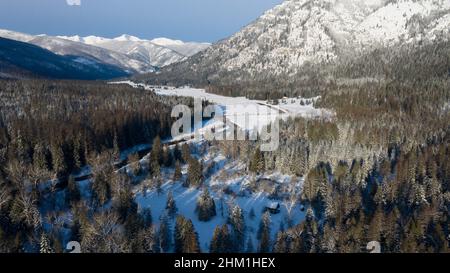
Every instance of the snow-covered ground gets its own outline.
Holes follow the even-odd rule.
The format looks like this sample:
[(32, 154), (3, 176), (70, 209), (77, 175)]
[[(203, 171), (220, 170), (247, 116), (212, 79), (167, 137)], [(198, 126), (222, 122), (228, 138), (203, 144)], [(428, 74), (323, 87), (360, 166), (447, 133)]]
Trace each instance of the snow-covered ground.
[[(260, 191), (252, 192), (248, 190), (251, 180), (262, 178), (249, 175), (239, 175), (243, 172), (244, 165), (236, 162), (228, 161), (222, 154), (212, 155), (208, 153), (203, 158), (204, 162), (213, 161), (217, 163), (216, 172), (205, 180), (204, 187), (208, 188), (211, 195), (215, 201), (217, 215), (208, 222), (200, 222), (195, 211), (197, 199), (202, 193), (202, 189), (183, 187), (181, 182), (174, 182), (168, 177), (172, 172), (163, 171), (162, 175), (165, 182), (162, 186), (162, 191), (158, 192), (155, 188), (142, 190), (139, 186), (135, 189), (136, 199), (140, 209), (150, 208), (154, 224), (159, 225), (160, 219), (165, 211), (168, 193), (172, 191), (178, 210), (178, 214), (191, 219), (198, 234), (201, 250), (207, 253), (215, 227), (227, 223), (229, 212), (236, 204), (243, 210), (246, 227), (246, 244), (250, 237), (256, 250), (258, 244), (257, 233), (265, 207), (274, 202), (278, 202), (280, 206), (280, 213), (271, 215), (271, 236), (274, 241), (279, 229), (298, 224), (303, 220), (305, 215), (295, 198), (277, 199), (271, 199), (268, 193)], [(299, 196), (302, 187), (303, 179), (294, 180), (290, 177), (278, 173), (263, 177), (272, 180), (291, 189), (291, 196)], [(174, 229), (175, 219), (171, 219), (171, 228)], [(186, 168), (183, 169), (183, 177), (186, 173)], [(226, 176), (220, 170), (226, 170)], [(250, 216), (253, 209), (254, 217)]]
[[(220, 153), (212, 153), (207, 150), (206, 154), (193, 155), (203, 160), (204, 164), (214, 162), (214, 171), (204, 180), (204, 187), (208, 188), (216, 204), (217, 215), (211, 220), (207, 222), (200, 222), (195, 211), (197, 199), (201, 194), (203, 189), (183, 187), (181, 182), (172, 181), (173, 169), (163, 168), (161, 173), (164, 183), (160, 190), (146, 188), (144, 182), (135, 187), (136, 200), (140, 209), (150, 208), (155, 225), (159, 225), (160, 218), (164, 214), (168, 193), (172, 190), (179, 214), (191, 219), (199, 236), (200, 246), (203, 251), (207, 252), (215, 227), (226, 223), (229, 211), (237, 204), (243, 211), (246, 224), (246, 244), (250, 237), (256, 250), (258, 244), (257, 235), (259, 225), (265, 208), (273, 202), (278, 202), (280, 206), (280, 213), (271, 215), (271, 225), (272, 239), (274, 240), (278, 231), (283, 228), (300, 223), (305, 217), (297, 198), (301, 193), (303, 182), (303, 178), (295, 178), (277, 173), (262, 177), (258, 177), (248, 174), (245, 164), (239, 161), (229, 160)], [(189, 97), (209, 102), (221, 108), (227, 121), (230, 121), (246, 131), (258, 130), (272, 122), (277, 118), (285, 119), (289, 117), (322, 118), (328, 118), (334, 115), (331, 111), (315, 108), (314, 103), (319, 97), (307, 99), (299, 98), (284, 98), (275, 103), (264, 101), (248, 99), (244, 97), (230, 97), (207, 93), (205, 90), (187, 87), (176, 88), (170, 87), (153, 86), (127, 81), (113, 82), (109, 84), (127, 84), (135, 88), (141, 88), (154, 91), (157, 95), (168, 96), (178, 96)], [(283, 191), (289, 194), (275, 197), (265, 190), (250, 191), (251, 182), (260, 179), (266, 179), (274, 182), (276, 187), (283, 187)], [(197, 130), (201, 136), (213, 127), (217, 128), (223, 126), (223, 120), (212, 119), (203, 123)], [(200, 147), (204, 143), (204, 139), (194, 139), (188, 138), (191, 145)], [(187, 166), (183, 166), (183, 179), (186, 179)], [(141, 164), (146, 164), (149, 157), (141, 158)], [(172, 219), (171, 226), (173, 230), (175, 220)], [(179, 136), (179, 140), (187, 136)], [(250, 216), (252, 211), (255, 217)], [(187, 135), (195, 134), (191, 132)]]
[(222, 109), (224, 115), (228, 121), (239, 126), (242, 129), (249, 132), (256, 131), (260, 132), (264, 127), (269, 125), (277, 119), (286, 119), (290, 117), (321, 118), (331, 118), (334, 114), (333, 112), (325, 109), (319, 109), (314, 107), (312, 102), (316, 101), (319, 97), (309, 99), (297, 98), (288, 98), (280, 99), (276, 105), (269, 104), (269, 102), (260, 100), (254, 100), (243, 97), (231, 97), (208, 93), (203, 89), (199, 89), (188, 87), (177, 88), (168, 86), (164, 87), (147, 85), (130, 81), (120, 81), (116, 82), (110, 82), (110, 84), (127, 84), (135, 88), (143, 88), (146, 90), (154, 90), (155, 94), (166, 96), (178, 96), (189, 97), (200, 100), (207, 101), (216, 105)]
[[(160, 189), (155, 188), (153, 183), (149, 180), (145, 174), (133, 178), (133, 190), (139, 209), (150, 208), (154, 225), (159, 226), (161, 217), (165, 212), (168, 194), (172, 191), (179, 214), (191, 220), (199, 237), (199, 241), (202, 252), (208, 252), (210, 243), (216, 226), (226, 224), (231, 209), (237, 205), (242, 209), (246, 225), (244, 246), (251, 239), (253, 247), (253, 251), (257, 251), (258, 243), (257, 235), (262, 216), (267, 208), (274, 204), (279, 204), (280, 209), (279, 213), (271, 214), (271, 238), (274, 242), (279, 231), (300, 223), (304, 220), (305, 213), (298, 201), (304, 182), (303, 178), (286, 175), (279, 173), (270, 173), (262, 175), (248, 174), (246, 162), (228, 158), (218, 149), (207, 149), (204, 138), (200, 139), (189, 139), (194, 157), (202, 161), (205, 168), (205, 176), (202, 188), (184, 187), (182, 181), (187, 179), (187, 164), (182, 165), (182, 178), (178, 181), (173, 181), (174, 168), (161, 167), (161, 179), (163, 183)], [(142, 88), (153, 90), (159, 95), (170, 96), (185, 96), (207, 100), (218, 105), (225, 111), (225, 116), (230, 119), (252, 109), (264, 109), (268, 115), (280, 116), (284, 118), (292, 116), (315, 117), (331, 116), (332, 112), (314, 108), (314, 103), (318, 98), (305, 99), (299, 98), (287, 98), (280, 100), (274, 105), (264, 101), (252, 100), (243, 97), (233, 98), (208, 93), (203, 90), (190, 88), (154, 87), (137, 84), (130, 82), (119, 82), (129, 84), (137, 88)], [(215, 201), (217, 215), (207, 222), (199, 221), (196, 211), (197, 200), (206, 187)], [(91, 172), (90, 166), (84, 166), (75, 176), (80, 191), (82, 200), (89, 202), (92, 197), (92, 180), (88, 177)], [(70, 211), (62, 212), (57, 216), (63, 227), (65, 244), (70, 236), (68, 227), (72, 218)], [(149, 144), (141, 144), (121, 152), (121, 161), (130, 154), (151, 148)], [(213, 119), (202, 122), (198, 129), (202, 135), (213, 126), (221, 122)], [(117, 170), (133, 176), (130, 165), (126, 165)], [(57, 192), (56, 206), (63, 207), (58, 200), (63, 200), (64, 191)], [(149, 154), (139, 160), (140, 166), (148, 166)], [(50, 203), (41, 208), (43, 212), (50, 212), (50, 208), (55, 206)], [(50, 218), (44, 221), (50, 230), (54, 219)], [(172, 233), (175, 225), (175, 217), (170, 220)], [(169, 143), (175, 139), (166, 139), (162, 142)], [(262, 116), (255, 115), (258, 123)], [(239, 118), (234, 121), (239, 125)], [(105, 208), (111, 205), (110, 201)]]

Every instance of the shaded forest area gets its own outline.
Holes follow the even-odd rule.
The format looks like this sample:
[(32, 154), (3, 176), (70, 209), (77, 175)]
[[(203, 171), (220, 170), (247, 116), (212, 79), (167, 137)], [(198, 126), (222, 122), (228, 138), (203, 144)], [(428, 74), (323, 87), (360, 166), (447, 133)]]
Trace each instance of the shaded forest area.
[(333, 121), (295, 119), (282, 124), (281, 147), (274, 153), (262, 153), (258, 151), (250, 158), (249, 166), (264, 166), (259, 172), (280, 171), (294, 175), (305, 175), (305, 180), (302, 195), (298, 200), (309, 207), (305, 222), (279, 233), (272, 246), (275, 252), (364, 252), (368, 241), (380, 241), (383, 252), (449, 252), (450, 234), (450, 86), (449, 80), (431, 80), (403, 83), (352, 85), (342, 86), (327, 93), (317, 102), (315, 106), (335, 109), (337, 115)]
[[(300, 72), (295, 74), (273, 76), (271, 71), (254, 75), (247, 73), (245, 69), (229, 71), (220, 67), (215, 63), (192, 67), (189, 61), (169, 66), (158, 73), (140, 75), (134, 76), (135, 80), (152, 84), (158, 84), (180, 86), (188, 84), (203, 88), (209, 92), (229, 96), (245, 96), (249, 98), (265, 100), (299, 96), (310, 97), (327, 94), (331, 91), (344, 85), (358, 83), (388, 84), (394, 82), (399, 84), (407, 82), (417, 83), (426, 82), (431, 79), (441, 79), (450, 77), (450, 42), (443, 40), (437, 40), (432, 43), (418, 43), (408, 44), (366, 52), (353, 52), (349, 55), (343, 55), (331, 63), (321, 64), (304, 63)], [(200, 54), (190, 59), (200, 58)]]
[[(0, 157), (2, 163), (17, 161), (21, 164), (51, 171), (58, 176), (75, 171), (86, 163), (86, 157), (91, 153), (98, 153), (106, 149), (113, 149), (115, 144), (120, 151), (138, 144), (149, 143), (157, 136), (165, 137), (169, 135), (172, 122), (170, 117), (171, 105), (179, 103), (184, 99), (163, 98), (156, 96), (151, 91), (137, 90), (127, 86), (107, 85), (101, 82), (47, 81), (2, 81), (0, 85)], [(186, 99), (185, 103), (189, 104), (190, 100)]]

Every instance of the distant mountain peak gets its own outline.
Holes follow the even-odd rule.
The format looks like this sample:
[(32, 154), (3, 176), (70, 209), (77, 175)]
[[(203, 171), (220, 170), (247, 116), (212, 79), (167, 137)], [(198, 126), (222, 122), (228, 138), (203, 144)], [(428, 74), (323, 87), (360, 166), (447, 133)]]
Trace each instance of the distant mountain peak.
[(113, 40), (120, 41), (128, 41), (137, 42), (144, 41), (139, 38), (138, 37), (126, 34), (124, 34), (120, 36), (113, 39)]
[(179, 40), (174, 40), (167, 38), (159, 37), (161, 38), (156, 38), (151, 40), (152, 43), (163, 46), (178, 45), (183, 45), (184, 43), (183, 41)]

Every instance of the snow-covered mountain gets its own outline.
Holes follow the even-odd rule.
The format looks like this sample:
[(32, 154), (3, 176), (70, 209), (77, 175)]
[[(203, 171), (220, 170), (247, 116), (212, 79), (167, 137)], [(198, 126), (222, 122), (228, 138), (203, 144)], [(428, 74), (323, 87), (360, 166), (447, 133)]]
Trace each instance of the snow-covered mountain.
[(438, 40), (448, 41), (450, 34), (450, 1), (446, 0), (288, 0), (266, 12), (261, 17), (232, 36), (214, 45), (183, 63), (168, 67), (157, 75), (166, 74), (168, 79), (174, 79), (176, 74), (179, 79), (191, 80), (200, 79), (210, 82), (231, 75), (234, 81), (297, 75), (306, 64), (318, 65), (332, 63), (369, 53), (377, 49), (385, 49), (412, 44), (431, 44)]
[(0, 37), (0, 78), (39, 78), (78, 79), (88, 80), (107, 79), (127, 76), (126, 72), (116, 66), (106, 64), (102, 62), (98, 62), (78, 56), (63, 56), (54, 53), (41, 47), (28, 43)]
[(185, 56), (190, 56), (194, 55), (199, 52), (204, 50), (210, 46), (210, 44), (208, 43), (186, 42), (180, 41), (182, 40), (175, 40), (164, 38), (157, 38), (150, 41), (153, 43), (170, 49), (171, 49)]
[(207, 43), (184, 42), (177, 40), (173, 40), (165, 38), (159, 38), (152, 40), (145, 40), (137, 37), (124, 34), (114, 39), (92, 36), (85, 37), (73, 36), (69, 37), (65, 36), (60, 36), (60, 38), (83, 43), (89, 45), (98, 47), (122, 53), (142, 62), (150, 64), (156, 67), (163, 67), (173, 63), (179, 62), (205, 49), (211, 45)]
[[(155, 69), (161, 67), (184, 60), (188, 57), (199, 52), (209, 46), (209, 44), (197, 43), (184, 43), (180, 41), (174, 41), (167, 39), (157, 39), (161, 44), (147, 40), (143, 40), (133, 36), (125, 35), (112, 39), (94, 36), (81, 37), (79, 36), (73, 36), (69, 37), (65, 36), (32, 35), (6, 30), (0, 30), (0, 37), (6, 38), (29, 43), (39, 46), (59, 55), (65, 55), (76, 56), (87, 61), (102, 62), (106, 64), (116, 66), (129, 73), (141, 73), (155, 71)], [(166, 46), (161, 42), (166, 41)]]

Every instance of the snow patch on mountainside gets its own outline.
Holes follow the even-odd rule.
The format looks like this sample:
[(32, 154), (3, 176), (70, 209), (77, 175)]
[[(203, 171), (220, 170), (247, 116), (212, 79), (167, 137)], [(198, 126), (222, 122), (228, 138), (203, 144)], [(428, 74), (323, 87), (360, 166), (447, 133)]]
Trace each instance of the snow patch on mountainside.
[(166, 38), (158, 38), (151, 40), (147, 40), (139, 38), (138, 37), (125, 34), (112, 39), (94, 36), (83, 37), (75, 36), (59, 36), (62, 38), (87, 44), (94, 46), (103, 48), (131, 56), (135, 59), (153, 65), (151, 66), (162, 67), (185, 60), (186, 58), (196, 54), (210, 46), (208, 43), (184, 42), (180, 40), (174, 40)]
[(247, 75), (251, 78), (267, 75), (292, 75), (301, 71), (305, 64), (314, 64), (318, 65), (331, 63), (339, 59), (343, 60), (367, 53), (374, 49), (394, 47), (403, 44), (421, 42), (425, 44), (432, 43), (437, 39), (449, 40), (450, 12), (450, 0), (376, 0), (372, 1), (354, 0), (286, 0), (281, 4), (266, 12), (258, 19), (229, 38), (214, 45), (201, 53), (201, 57), (190, 59), (186, 67), (197, 67), (201, 71), (215, 75), (225, 72), (234, 72), (238, 75)]

